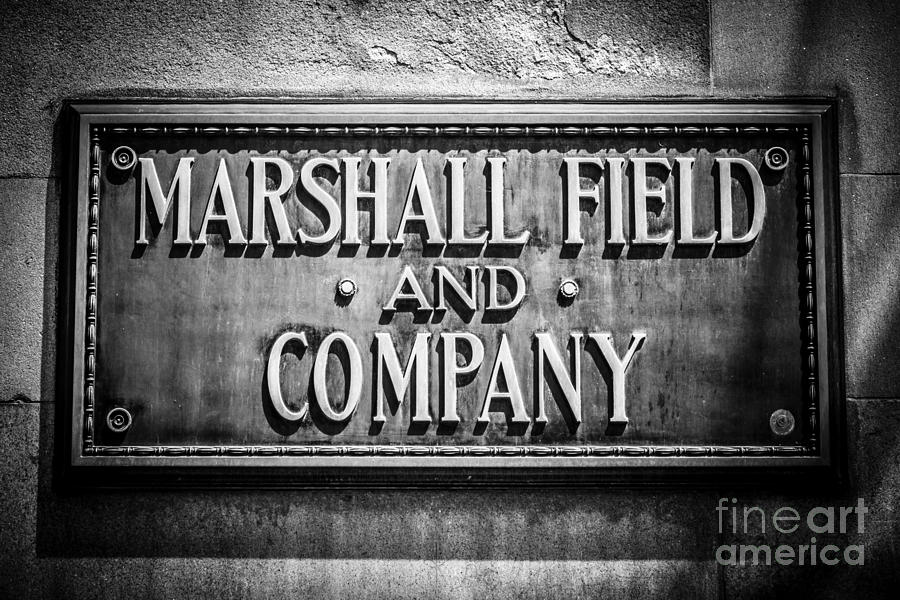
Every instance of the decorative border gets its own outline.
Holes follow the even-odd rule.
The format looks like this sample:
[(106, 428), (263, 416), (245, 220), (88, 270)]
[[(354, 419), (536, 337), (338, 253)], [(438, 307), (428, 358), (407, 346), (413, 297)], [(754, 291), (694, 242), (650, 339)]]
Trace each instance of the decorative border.
[(783, 126), (615, 126), (580, 127), (567, 125), (553, 126), (349, 126), (264, 126), (137, 126), (112, 126), (95, 128), (100, 132), (116, 134), (181, 135), (291, 135), (318, 136), (462, 136), (584, 136), (647, 135), (722, 135), (737, 134), (800, 133), (806, 128)]
[(551, 457), (555, 456), (568, 457), (594, 456), (599, 457), (617, 457), (662, 456), (671, 457), (756, 456), (807, 456), (813, 449), (807, 446), (640, 446), (474, 446), (346, 445), (342, 446), (314, 445), (275, 446), (93, 446), (85, 450), (85, 455), (100, 456), (184, 456), (222, 457), (233, 456), (409, 456), (476, 456), (481, 457), (496, 456), (515, 457), (528, 456)]
[[(357, 457), (390, 456), (443, 457), (756, 457), (783, 456), (816, 456), (820, 450), (818, 430), (818, 380), (814, 221), (810, 156), (810, 129), (806, 126), (613, 126), (581, 127), (562, 125), (558, 126), (284, 126), (92, 126), (90, 132), (89, 193), (87, 240), (87, 284), (85, 340), (84, 402), (82, 456), (130, 457), (279, 457), (346, 456)], [(800, 257), (801, 333), (804, 357), (803, 370), (806, 445), (696, 446), (617, 445), (603, 446), (456, 446), (367, 445), (213, 446), (97, 446), (93, 445), (96, 361), (97, 293), (99, 234), (100, 134), (195, 135), (397, 136), (607, 136), (770, 134), (799, 134), (801, 143), (799, 215), (798, 234), (801, 245)]]
[(86, 288), (87, 292), (85, 310), (86, 314), (84, 338), (85, 342), (84, 371), (84, 405), (83, 428), (83, 445), (86, 451), (93, 445), (97, 334), (99, 231), (100, 161), (100, 135), (95, 127), (90, 134), (90, 159), (87, 246)]
[(806, 387), (804, 391), (806, 414), (806, 431), (809, 444), (817, 452), (819, 448), (818, 423), (818, 396), (816, 319), (815, 268), (814, 210), (813, 204), (810, 159), (810, 132), (808, 128), (800, 128), (802, 156), (800, 168), (801, 215), (798, 233), (802, 244), (800, 276), (800, 289), (803, 300), (801, 307), (801, 334), (804, 345), (805, 359), (803, 366), (805, 373)]

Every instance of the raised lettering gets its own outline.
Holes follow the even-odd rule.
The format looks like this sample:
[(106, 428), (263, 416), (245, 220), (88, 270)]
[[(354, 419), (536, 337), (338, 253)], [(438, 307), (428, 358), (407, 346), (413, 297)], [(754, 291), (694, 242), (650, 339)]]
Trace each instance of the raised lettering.
[[(511, 422), (517, 424), (524, 424), (529, 422), (529, 418), (525, 409), (521, 389), (506, 333), (502, 333), (501, 339), (498, 351), (491, 374), (486, 395), (481, 413), (477, 419), (478, 423), (486, 423), (490, 420), (488, 415), (491, 410), (491, 405), (496, 401), (506, 402), (512, 412)], [(505, 383), (506, 391), (500, 391), (498, 388), (501, 375)]]
[[(265, 207), (269, 206), (278, 234), (278, 238), (275, 243), (282, 245), (293, 245), (297, 242), (292, 234), (282, 202), (281, 197), (289, 191), (293, 182), (293, 169), (287, 161), (278, 157), (250, 157), (253, 170), (253, 186), (251, 194), (251, 210), (252, 232), (250, 244), (258, 245), (264, 245), (268, 243), (265, 234)], [(267, 190), (266, 165), (273, 165), (277, 167), (280, 173), (280, 182), (275, 190)]]
[(303, 407), (298, 412), (289, 408), (284, 401), (281, 389), (280, 364), (285, 345), (292, 341), (298, 342), (305, 351), (308, 346), (305, 334), (287, 331), (281, 334), (273, 344), (268, 357), (266, 374), (268, 392), (272, 404), (279, 416), (287, 421), (293, 422), (301, 420), (308, 414), (308, 404), (304, 403)]
[(607, 167), (606, 175), (609, 179), (609, 192), (608, 205), (610, 229), (608, 233), (608, 244), (621, 245), (626, 243), (624, 223), (623, 176), (626, 159), (622, 157), (608, 157), (606, 161)]
[(505, 230), (505, 212), (504, 199), (505, 193), (504, 172), (507, 159), (503, 157), (487, 157), (490, 175), (489, 182), (490, 228), (489, 245), (524, 245), (530, 237), (530, 231), (523, 231), (518, 236), (511, 238), (506, 237)]
[(172, 200), (177, 188), (178, 193), (177, 206), (175, 210), (176, 227), (174, 244), (191, 244), (190, 219), (191, 168), (195, 159), (191, 157), (180, 158), (167, 195), (164, 197), (153, 158), (140, 158), (141, 185), (138, 230), (136, 244), (148, 244), (147, 231), (147, 203), (146, 194), (149, 189), (157, 221), (160, 227), (164, 225), (172, 206)]
[[(313, 379), (315, 396), (318, 407), (326, 418), (334, 422), (343, 422), (350, 418), (358, 405), (362, 389), (362, 364), (358, 348), (351, 338), (343, 332), (333, 332), (324, 339), (319, 347), (313, 368)], [(345, 347), (349, 364), (349, 373), (344, 372), (344, 377), (349, 379), (348, 394), (343, 409), (336, 411), (329, 400), (326, 382), (327, 359), (331, 347), (336, 341)]]
[(632, 201), (634, 217), (634, 244), (668, 244), (672, 239), (674, 233), (670, 230), (660, 236), (649, 236), (648, 229), (647, 198), (656, 198), (664, 206), (666, 202), (666, 190), (664, 184), (651, 190), (647, 186), (647, 177), (646, 168), (648, 164), (656, 164), (664, 166), (668, 172), (672, 169), (667, 158), (660, 157), (636, 157), (631, 159), (633, 166), (633, 185), (634, 191)]
[[(474, 373), (481, 365), (484, 358), (484, 346), (480, 339), (473, 334), (465, 332), (461, 333), (442, 333), (440, 338), (443, 345), (443, 374), (441, 382), (444, 387), (444, 395), (440, 413), (440, 423), (445, 424), (459, 423), (460, 419), (457, 410), (458, 389), (457, 384), (457, 376)], [(459, 340), (466, 341), (471, 351), (471, 358), (467, 364), (459, 365), (457, 361), (458, 345)]]
[(678, 203), (679, 215), (678, 236), (677, 243), (685, 245), (706, 245), (711, 244), (715, 241), (717, 233), (715, 232), (705, 237), (695, 237), (693, 221), (693, 166), (695, 161), (694, 157), (679, 157), (675, 159), (677, 165), (679, 188)]
[(548, 419), (545, 412), (545, 384), (546, 380), (544, 368), (545, 362), (549, 365), (554, 378), (559, 386), (567, 406), (576, 423), (581, 423), (581, 362), (580, 358), (582, 333), (572, 333), (571, 338), (573, 342), (573, 361), (572, 372), (569, 373), (550, 333), (546, 332), (536, 332), (537, 350), (535, 358), (537, 374), (537, 413), (534, 418), (536, 422), (547, 423)]
[[(439, 226), (432, 196), (421, 157), (417, 157), (401, 219), (394, 242), (398, 244), (403, 243), (407, 226), (410, 222), (420, 222), (425, 225), (426, 233), (425, 244), (444, 244), (444, 239)], [(415, 214), (413, 200), (417, 196), (421, 209), (421, 214)]]
[(468, 282), (468, 290), (464, 289), (446, 266), (435, 266), (436, 275), (435, 288), (435, 308), (441, 310), (446, 310), (447, 306), (445, 302), (445, 283), (449, 283), (450, 287), (469, 310), (475, 311), (477, 307), (476, 301), (477, 291), (477, 275), (480, 267), (475, 266), (467, 266)]
[[(397, 303), (403, 301), (415, 301), (417, 305), (416, 310), (431, 310), (432, 308), (410, 266), (408, 265), (404, 267), (397, 285), (387, 303), (383, 306), (383, 310), (388, 311), (395, 311)], [(410, 289), (410, 292), (403, 291), (408, 285)]]
[[(524, 300), (526, 284), (524, 277), (516, 268), (507, 266), (486, 266), (485, 268), (488, 273), (488, 290), (486, 308), (488, 310), (509, 310), (516, 307)], [(499, 284), (498, 283), (498, 272), (505, 272), (511, 276), (515, 285), (515, 289), (510, 291), (512, 297), (510, 301), (504, 304), (500, 304), (498, 297)]]
[[(227, 244), (246, 244), (247, 241), (243, 234), (237, 210), (225, 159), (221, 158), (207, 204), (203, 221), (195, 243), (199, 245), (206, 245), (209, 222), (222, 223), (227, 227), (229, 234), (227, 240)], [(215, 200), (217, 196), (222, 199), (223, 215), (215, 214)]]
[(455, 156), (447, 159), (450, 166), (450, 181), (448, 202), (450, 207), (449, 214), (450, 244), (465, 245), (483, 245), (489, 235), (485, 232), (474, 238), (468, 238), (465, 234), (465, 226), (464, 211), (465, 199), (464, 168), (467, 161), (466, 157)]
[(415, 423), (426, 423), (431, 421), (428, 404), (428, 367), (429, 363), (428, 348), (431, 333), (418, 333), (408, 359), (405, 370), (401, 369), (398, 356), (391, 335), (384, 332), (376, 332), (376, 363), (375, 367), (376, 389), (375, 411), (372, 418), (374, 422), (386, 422), (384, 413), (385, 387), (384, 371), (387, 371), (387, 378), (399, 403), (401, 403), (412, 382), (413, 384), (411, 402), (413, 407), (411, 420)]
[(372, 211), (373, 227), (373, 237), (370, 243), (374, 245), (386, 245), (390, 243), (387, 231), (387, 169), (392, 159), (385, 157), (376, 157), (371, 159), (374, 166), (374, 179), (372, 191), (362, 191), (358, 189), (358, 172), (360, 161), (360, 157), (345, 157), (343, 161), (344, 175), (343, 180), (344, 204), (343, 244), (360, 244), (358, 233), (358, 207), (360, 199), (371, 199), (373, 203)]
[(301, 186), (326, 210), (328, 217), (328, 226), (322, 234), (317, 236), (311, 236), (305, 233), (302, 229), (298, 229), (299, 238), (301, 243), (310, 244), (328, 244), (337, 236), (341, 226), (340, 208), (336, 199), (321, 187), (314, 176), (315, 169), (321, 166), (326, 166), (338, 173), (339, 165), (338, 160), (322, 157), (316, 157), (306, 161), (301, 168), (300, 177)]
[(611, 424), (628, 424), (628, 418), (626, 414), (625, 391), (625, 377), (628, 369), (631, 364), (636, 353), (642, 346), (646, 338), (646, 334), (642, 332), (633, 332), (631, 338), (629, 346), (624, 356), (620, 359), (616, 352), (611, 334), (607, 333), (590, 333), (589, 338), (595, 342), (600, 350), (611, 372), (612, 386), (613, 412), (609, 419)]
[(590, 198), (595, 204), (600, 202), (600, 187), (595, 183), (588, 190), (581, 189), (580, 176), (580, 165), (585, 164), (594, 164), (602, 169), (603, 163), (602, 158), (590, 157), (564, 157), (563, 160), (566, 165), (566, 190), (564, 195), (565, 217), (565, 235), (564, 244), (582, 245), (585, 241), (581, 234), (581, 217), (580, 202), (582, 198)]
[[(742, 158), (733, 158), (717, 157), (716, 162), (719, 168), (719, 186), (720, 212), (719, 217), (721, 229), (719, 243), (734, 245), (751, 243), (760, 233), (764, 222), (766, 208), (764, 187), (760, 175), (752, 163)], [(732, 177), (731, 168), (732, 164), (741, 166), (749, 175), (752, 186), (752, 219), (749, 229), (743, 235), (735, 236), (733, 221)]]

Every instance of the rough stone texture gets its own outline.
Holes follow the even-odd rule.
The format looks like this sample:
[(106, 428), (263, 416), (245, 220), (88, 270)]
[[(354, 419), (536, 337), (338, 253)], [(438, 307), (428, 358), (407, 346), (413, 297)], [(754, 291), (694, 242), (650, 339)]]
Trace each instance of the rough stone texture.
[(709, 79), (708, 11), (705, 0), (683, 1), (676, 12), (664, 0), (652, 0), (624, 8), (614, 2), (499, 0), (493, 2), (441, 0), (407, 3), (338, 0), (213, 2), (194, 0), (183, 2), (10, 3), (0, 24), (0, 52), (5, 64), (0, 73), (0, 101), (7, 107), (1, 114), (0, 145), (18, 150), (0, 156), (0, 176), (14, 174), (44, 175), (59, 172), (60, 157), (53, 149), (54, 124), (62, 99), (75, 96), (332, 96), (342, 98), (379, 97), (517, 97), (699, 94), (706, 91)]
[(39, 443), (39, 405), (34, 403), (12, 405), (0, 403), (0, 598), (27, 597), (26, 590), (30, 581), (35, 581), (36, 561), (36, 522), (38, 487)]
[[(209, 493), (152, 495), (108, 494), (61, 498), (48, 493), (39, 498), (38, 551), (43, 555), (74, 557), (94, 556), (153, 557), (181, 556), (339, 559), (532, 561), (573, 560), (697, 560), (709, 558), (708, 548), (714, 543), (713, 524), (707, 514), (694, 511), (694, 505), (713, 505), (712, 493), (675, 493), (631, 494), (627, 504), (620, 503), (616, 493), (564, 493), (539, 490), (524, 492), (442, 492), (408, 491), (393, 492), (257, 492), (242, 494)], [(144, 537), (134, 537), (134, 531), (154, 532)]]
[(853, 397), (900, 397), (900, 343), (900, 313), (897, 306), (900, 293), (900, 214), (897, 207), (900, 202), (900, 177), (844, 176), (841, 180), (841, 195), (844, 208), (842, 216), (844, 235), (844, 264), (847, 394)]
[[(0, 240), (0, 273), (2, 277), (0, 288), (0, 305), (3, 309), (0, 325), (0, 402), (20, 402), (39, 401), (42, 396), (41, 367), (44, 335), (52, 332), (55, 325), (55, 299), (44, 305), (45, 290), (49, 299), (55, 294), (58, 220), (58, 193), (56, 179), (0, 179), (0, 231), (4, 232)], [(48, 358), (52, 361), (52, 349), (47, 348)]]
[(140, 599), (160, 599), (208, 597), (209, 590), (216, 589), (216, 598), (369, 599), (421, 599), (480, 598), (487, 589), (496, 595), (526, 600), (545, 598), (589, 598), (614, 596), (638, 599), (672, 597), (715, 598), (715, 569), (712, 564), (680, 561), (510, 561), (488, 562), (480, 561), (280, 560), (249, 559), (238, 561), (219, 559), (190, 558), (186, 559), (133, 559), (42, 561), (52, 568), (48, 576), (33, 582), (28, 592), (47, 598), (77, 598), (118, 599), (133, 596), (136, 584), (140, 585)]
[(865, 173), (900, 173), (900, 131), (891, 124), (897, 121), (900, 102), (900, 61), (900, 3), (890, 0), (855, 2), (804, 0), (712, 0), (711, 5), (711, 47), (714, 90), (718, 93), (753, 95), (817, 94), (838, 95), (841, 99), (840, 163), (842, 172)]
[(855, 492), (867, 498), (872, 510), (871, 529), (867, 530), (873, 541), (891, 552), (896, 558), (900, 550), (900, 523), (895, 514), (900, 508), (900, 418), (900, 403), (895, 399), (883, 400), (851, 400), (848, 405), (848, 433), (852, 442), (849, 455)]

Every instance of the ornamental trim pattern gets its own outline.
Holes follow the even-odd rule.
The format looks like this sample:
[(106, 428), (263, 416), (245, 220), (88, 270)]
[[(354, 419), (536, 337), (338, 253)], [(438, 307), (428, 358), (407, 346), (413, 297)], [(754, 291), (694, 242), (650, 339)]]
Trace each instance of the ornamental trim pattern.
[(85, 455), (102, 456), (201, 456), (205, 457), (240, 456), (257, 457), (280, 456), (494, 456), (516, 457), (527, 456), (552, 457), (602, 457), (673, 456), (696, 457), (721, 456), (805, 456), (812, 452), (812, 447), (800, 446), (642, 446), (637, 445), (597, 446), (452, 446), (369, 445), (337, 446), (321, 445), (231, 446), (93, 446), (85, 450)]
[(313, 136), (462, 136), (553, 136), (678, 135), (774, 134), (799, 133), (805, 128), (785, 126), (576, 126), (569, 125), (547, 126), (385, 126), (222, 126), (108, 126), (98, 127), (99, 132), (113, 134), (178, 135), (290, 135)]

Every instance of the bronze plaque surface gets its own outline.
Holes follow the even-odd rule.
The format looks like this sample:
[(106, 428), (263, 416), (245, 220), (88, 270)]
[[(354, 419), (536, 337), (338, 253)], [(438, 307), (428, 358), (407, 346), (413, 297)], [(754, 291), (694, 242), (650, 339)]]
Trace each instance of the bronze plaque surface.
[(625, 481), (652, 472), (816, 472), (833, 468), (840, 383), (836, 368), (834, 202), (832, 195), (829, 104), (117, 104), (73, 105), (75, 127), (69, 282), (71, 466), (139, 474), (146, 467), (217, 474), (224, 482), (247, 474), (305, 483), (358, 482)]

